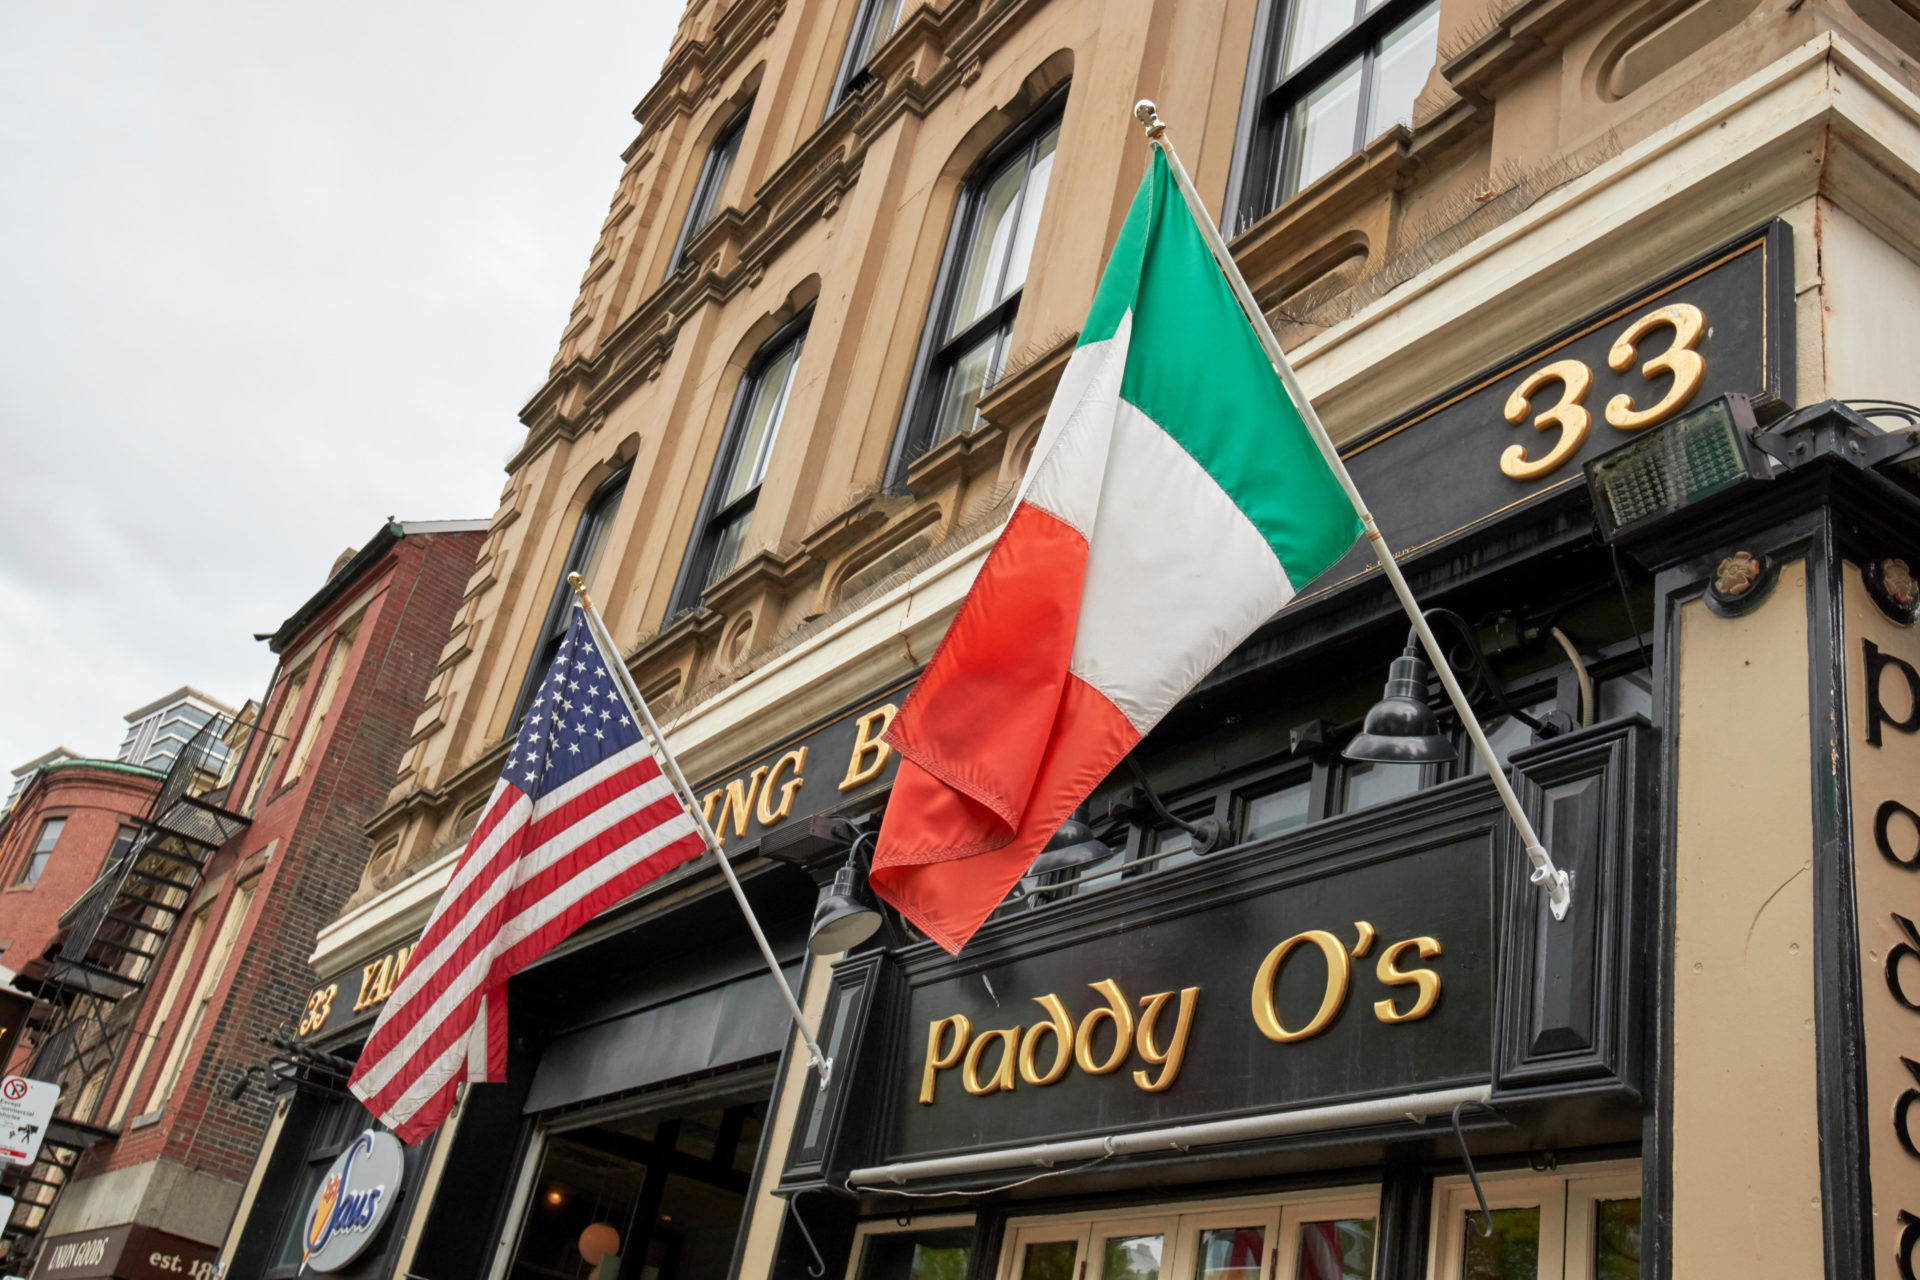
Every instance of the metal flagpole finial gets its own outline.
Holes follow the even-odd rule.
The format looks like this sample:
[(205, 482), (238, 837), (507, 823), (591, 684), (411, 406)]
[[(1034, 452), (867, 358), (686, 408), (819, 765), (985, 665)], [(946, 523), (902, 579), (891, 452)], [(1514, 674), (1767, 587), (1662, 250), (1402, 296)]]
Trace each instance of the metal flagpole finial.
[(591, 608), (592, 604), (587, 592), (584, 581), (580, 573), (575, 571), (568, 573), (565, 580), (567, 584), (574, 592), (581, 605), (586, 608)]
[(1134, 114), (1144, 127), (1148, 140), (1159, 140), (1167, 130), (1164, 122), (1158, 117), (1156, 105), (1152, 100), (1142, 99), (1135, 105)]

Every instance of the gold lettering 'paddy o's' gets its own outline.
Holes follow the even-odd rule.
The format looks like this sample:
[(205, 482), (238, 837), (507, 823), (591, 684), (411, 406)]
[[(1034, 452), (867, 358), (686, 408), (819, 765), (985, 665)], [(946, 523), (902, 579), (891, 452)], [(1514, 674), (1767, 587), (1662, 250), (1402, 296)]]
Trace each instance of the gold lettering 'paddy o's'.
[[(1085, 1076), (1113, 1076), (1136, 1057), (1145, 1065), (1129, 1073), (1134, 1086), (1144, 1092), (1166, 1092), (1180, 1079), (1198, 1014), (1201, 987), (1156, 992), (1130, 1001), (1117, 979), (1107, 978), (1086, 985), (1100, 999), (1078, 1018), (1057, 993), (1032, 997), (1046, 1016), (1032, 1023), (976, 1031), (969, 1017), (959, 1013), (929, 1021), (918, 1102), (935, 1106), (940, 1073), (959, 1068), (964, 1092), (979, 1098), (1013, 1091), (1022, 1083), (1039, 1089), (1059, 1084), (1077, 1066)], [(1306, 930), (1282, 941), (1266, 955), (1255, 974), (1249, 1006), (1256, 1026), (1267, 1039), (1285, 1045), (1310, 1040), (1333, 1026), (1346, 1006), (1353, 980), (1352, 960), (1369, 956), (1379, 933), (1369, 922), (1355, 922), (1357, 941), (1350, 949), (1328, 930)], [(1442, 975), (1434, 969), (1408, 966), (1409, 959), (1429, 960), (1443, 954), (1438, 938), (1418, 936), (1391, 943), (1380, 952), (1373, 973), (1387, 995), (1371, 1003), (1375, 1020), (1389, 1026), (1421, 1021), (1434, 1013), (1442, 992)], [(1283, 1025), (1273, 995), (1288, 959), (1305, 949), (1319, 949), (1327, 963), (1327, 975), (1318, 1010), (1296, 1030)], [(1413, 1001), (1402, 1010), (1396, 1001), (1403, 988), (1412, 988)]]

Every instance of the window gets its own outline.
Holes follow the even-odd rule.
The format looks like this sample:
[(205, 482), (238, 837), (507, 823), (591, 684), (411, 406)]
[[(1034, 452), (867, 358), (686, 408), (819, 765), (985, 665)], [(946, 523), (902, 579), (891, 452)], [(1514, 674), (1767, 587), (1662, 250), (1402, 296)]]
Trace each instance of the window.
[(1398, 0), (1275, 0), (1263, 14), (1249, 78), (1248, 121), (1234, 182), (1237, 232), (1336, 166), (1388, 128), (1411, 123), (1414, 104), (1436, 61), (1439, 6)]
[(1312, 820), (1310, 778), (1302, 777), (1283, 786), (1249, 798), (1245, 805), (1243, 828), (1239, 835), (1239, 842), (1250, 842), (1267, 838), (1306, 825)]
[(25, 886), (35, 884), (44, 871), (53, 850), (67, 821), (65, 817), (48, 818), (43, 824), (36, 841), (23, 868), (17, 884)]
[(334, 640), (311, 708), (308, 712), (298, 740), (289, 758), (283, 785), (289, 784), (302, 774), (336, 695), (353, 642), (353, 629), (347, 628), (338, 633)]
[(1429, 1274), (1435, 1280), (1640, 1280), (1639, 1230), (1641, 1179), (1637, 1163), (1630, 1162), (1564, 1170), (1557, 1175), (1539, 1175), (1526, 1170), (1480, 1175), (1491, 1222), (1484, 1220), (1467, 1177), (1438, 1179), (1434, 1187)]
[(139, 837), (139, 828), (123, 824), (118, 830), (107, 860), (109, 865), (123, 858), (133, 847)]
[(287, 743), (292, 727), (292, 718), (298, 707), (307, 677), (307, 669), (303, 667), (289, 679), (276, 719), (264, 745), (241, 810), (244, 814), (251, 816), (280, 752)]
[[(144, 1108), (145, 1113), (156, 1112), (164, 1106), (183, 1069), (186, 1056), (202, 1024), (235, 945), (254, 893), (256, 879), (236, 889), (228, 905), (219, 930), (201, 968), (197, 985), (190, 1003), (184, 1011), (167, 1057)], [(182, 960), (189, 965), (193, 960), (189, 951)], [(196, 927), (195, 936), (203, 931)]]
[(1395, 763), (1372, 763), (1350, 762), (1343, 766), (1341, 786), (1341, 812), (1350, 813), (1411, 794), (1421, 789), (1428, 771), (1426, 767)]
[(867, 79), (866, 67), (896, 28), (903, 6), (903, 0), (860, 0), (828, 106), (829, 114)]
[(1033, 249), (1059, 134), (1058, 108), (1049, 110), (990, 156), (960, 199), (903, 424), (903, 456), (907, 461), (977, 424), (977, 402), (1003, 366)]
[[(1375, 1188), (1342, 1188), (1291, 1193), (1284, 1198), (1123, 1210), (1081, 1219), (1059, 1218), (1008, 1222), (999, 1280), (1372, 1280), (1379, 1196)], [(858, 1280), (905, 1280), (898, 1275), (862, 1276)]]
[(708, 587), (735, 567), (778, 434), (795, 375), (810, 316), (808, 311), (776, 333), (755, 355), (737, 389), (695, 529), (695, 535), (674, 594), (674, 611), (695, 607)]
[(172, 1024), (183, 986), (204, 933), (211, 911), (210, 906), (197, 913), (192, 919), (178, 963), (168, 980), (158, 1011), (137, 1049), (133, 1067), (128, 1076), (110, 1123), (115, 1128), (121, 1127), (134, 1101), (146, 1071), (154, 1046), (163, 1038), (168, 1027)]
[(737, 112), (722, 128), (708, 151), (669, 260), (666, 274), (670, 276), (683, 266), (688, 243), (711, 219), (719, 206), (720, 194), (737, 154), (751, 108), (750, 104)]
[[(614, 1280), (621, 1275), (659, 1280), (727, 1280), (747, 1201), (768, 1105), (757, 1086), (744, 1088), (670, 1113), (600, 1114), (590, 1123), (549, 1131), (528, 1164), (532, 1173), (517, 1216), (520, 1226), (505, 1269), (495, 1272), (506, 1280)], [(915, 1280), (965, 1280), (963, 1275), (936, 1274)], [(588, 1243), (597, 1262), (585, 1260)]]
[(848, 1271), (848, 1280), (965, 1280), (971, 1255), (974, 1230), (971, 1219), (962, 1216), (936, 1217), (912, 1221), (903, 1229), (893, 1220), (864, 1224), (858, 1229)]
[(581, 516), (554, 589), (542, 627), (540, 640), (525, 673), (511, 722), (517, 728), (566, 633), (573, 594), (566, 581), (569, 574), (579, 572), (590, 589), (595, 585), (595, 576), (621, 503), (630, 472), (621, 470), (600, 484), (591, 494)]

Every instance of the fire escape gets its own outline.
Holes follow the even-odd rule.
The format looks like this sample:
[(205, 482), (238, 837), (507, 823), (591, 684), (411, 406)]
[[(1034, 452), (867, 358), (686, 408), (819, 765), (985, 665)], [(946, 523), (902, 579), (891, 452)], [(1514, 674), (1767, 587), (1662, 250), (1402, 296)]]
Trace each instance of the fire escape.
[[(230, 721), (214, 716), (177, 755), (129, 847), (107, 861), (93, 885), (60, 918), (60, 931), (38, 976), (32, 1052), (22, 1075), (59, 1084), (61, 1093), (37, 1163), (21, 1178), (8, 1178), (17, 1207), (4, 1229), (10, 1261), (30, 1249), (84, 1149), (120, 1134), (118, 1124), (138, 1098), (108, 1114), (111, 1098), (146, 1086), (146, 1079), (126, 1079), (113, 1089), (146, 990), (214, 851), (249, 824), (247, 818), (226, 808), (219, 761)], [(140, 1077), (150, 1076), (148, 1055), (166, 1050), (150, 1044), (133, 1069)], [(232, 745), (232, 759), (242, 758), (245, 744)]]

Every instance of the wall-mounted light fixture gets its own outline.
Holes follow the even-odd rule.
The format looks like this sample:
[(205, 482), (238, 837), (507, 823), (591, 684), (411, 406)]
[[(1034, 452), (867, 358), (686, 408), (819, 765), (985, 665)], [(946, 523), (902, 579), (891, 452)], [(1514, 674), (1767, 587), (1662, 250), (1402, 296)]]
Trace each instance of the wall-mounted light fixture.
[(1392, 661), (1382, 699), (1367, 711), (1361, 730), (1347, 745), (1341, 754), (1350, 761), (1409, 764), (1433, 763), (1452, 759), (1456, 753), (1451, 738), (1442, 733), (1429, 701), (1428, 686), (1432, 671), (1421, 656), (1418, 638), (1411, 639), (1404, 652)]
[(1077, 868), (1109, 856), (1114, 850), (1097, 838), (1091, 825), (1076, 819), (1068, 819), (1049, 840), (1026, 874), (1031, 877)]
[(869, 867), (860, 854), (864, 844), (870, 851), (878, 832), (861, 832), (851, 841), (846, 863), (838, 869), (831, 884), (822, 889), (817, 901), (808, 939), (809, 950), (816, 955), (831, 955), (844, 952), (868, 939), (882, 926), (882, 916), (867, 881)]
[(1623, 534), (1643, 533), (1703, 500), (1753, 481), (1770, 479), (1772, 466), (1753, 438), (1758, 425), (1748, 397), (1730, 392), (1707, 402), (1584, 464), (1586, 479), (1604, 539), (1611, 541)]
[[(1456, 749), (1451, 737), (1442, 732), (1429, 700), (1428, 683), (1431, 676), (1417, 634), (1410, 631), (1404, 652), (1393, 660), (1382, 699), (1368, 711), (1360, 730), (1341, 752), (1345, 759), (1358, 762), (1413, 764), (1434, 763), (1455, 759)], [(1424, 611), (1429, 622), (1447, 622), (1461, 635), (1471, 668), (1479, 675), (1504, 712), (1544, 737), (1553, 737), (1571, 725), (1564, 717), (1542, 720), (1527, 713), (1513, 701), (1482, 650), (1474, 627), (1453, 610), (1437, 608)]]

